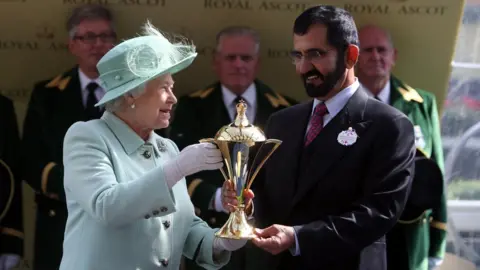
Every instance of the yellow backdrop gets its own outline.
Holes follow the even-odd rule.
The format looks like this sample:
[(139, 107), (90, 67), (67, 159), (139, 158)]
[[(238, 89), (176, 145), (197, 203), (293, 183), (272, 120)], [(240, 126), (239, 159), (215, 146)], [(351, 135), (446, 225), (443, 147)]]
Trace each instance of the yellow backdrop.
[[(302, 10), (316, 4), (332, 4), (345, 8), (353, 14), (359, 26), (370, 23), (376, 23), (391, 31), (395, 44), (399, 51), (399, 58), (394, 73), (413, 86), (426, 89), (436, 94), (440, 106), (445, 94), (457, 31), (462, 12), (463, 0), (329, 0), (323, 1), (301, 0), (266, 1), (256, 0), (41, 0), (0, 0), (0, 75), (0, 92), (14, 99), (20, 124), (22, 124), (31, 89), (35, 81), (49, 78), (62, 72), (75, 63), (64, 45), (67, 37), (65, 22), (67, 14), (74, 6), (85, 3), (100, 3), (110, 6), (115, 16), (120, 38), (126, 38), (135, 35), (142, 23), (148, 19), (160, 29), (184, 34), (196, 43), (200, 55), (189, 69), (176, 76), (176, 90), (179, 95), (202, 88), (214, 79), (210, 66), (212, 50), (216, 32), (224, 26), (235, 24), (249, 25), (257, 29), (262, 37), (261, 51), (262, 65), (259, 77), (280, 92), (301, 100), (306, 98), (303, 87), (288, 58), (288, 53), (292, 46), (292, 22)], [(26, 258), (29, 262), (32, 257), (31, 245), (33, 236), (34, 206), (30, 188), (25, 187), (25, 203), (27, 250)], [(28, 270), (28, 262), (22, 267)]]

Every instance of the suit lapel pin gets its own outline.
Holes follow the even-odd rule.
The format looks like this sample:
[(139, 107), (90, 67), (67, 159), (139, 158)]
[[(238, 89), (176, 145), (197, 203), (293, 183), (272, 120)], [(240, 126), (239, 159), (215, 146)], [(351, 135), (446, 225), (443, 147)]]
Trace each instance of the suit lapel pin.
[(358, 136), (355, 130), (351, 127), (349, 127), (348, 130), (341, 131), (338, 135), (337, 140), (341, 145), (348, 146), (353, 145), (357, 140)]
[(157, 146), (160, 152), (164, 152), (168, 149), (166, 149), (166, 144), (162, 141), (164, 140), (158, 140), (157, 142)]

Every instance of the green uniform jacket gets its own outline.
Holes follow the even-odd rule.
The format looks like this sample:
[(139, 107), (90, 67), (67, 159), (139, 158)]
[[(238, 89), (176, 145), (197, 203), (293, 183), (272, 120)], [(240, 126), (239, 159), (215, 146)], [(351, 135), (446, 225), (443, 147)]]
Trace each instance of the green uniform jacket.
[[(174, 112), (173, 121), (170, 128), (169, 136), (178, 146), (180, 150), (189, 145), (198, 143), (200, 139), (207, 138), (213, 138), (219, 129), (223, 126), (232, 123), (223, 101), (223, 97), (220, 83), (216, 82), (206, 88), (180, 98)], [(206, 171), (187, 177), (188, 190), (196, 210), (196, 214), (204, 220), (212, 227), (220, 227), (225, 223), (228, 218), (227, 214), (217, 212), (211, 208), (212, 199), (217, 189), (223, 185), (224, 178), (219, 170), (215, 171)], [(288, 97), (280, 95), (259, 80), (255, 80), (257, 95), (257, 112), (253, 124), (257, 126), (263, 130), (269, 116), (273, 113), (296, 103), (296, 101)], [(232, 254), (232, 259), (226, 269), (242, 269), (241, 261), (237, 261), (235, 257), (236, 253)], [(195, 269), (195, 267), (187, 263), (187, 269)]]
[[(447, 211), (445, 191), (439, 206), (431, 211), (427, 211), (420, 216), (412, 220), (400, 220), (397, 224), (387, 236), (390, 241), (388, 246), (389, 262), (388, 269), (415, 270), (428, 270), (428, 257), (443, 258), (445, 253), (447, 228), (446, 224), (447, 220)], [(436, 161), (442, 173), (444, 169), (444, 161), (440, 130), (439, 118), (435, 96), (431, 93), (418, 89), (413, 88), (392, 76), (391, 81), (391, 94), (390, 99), (391, 105), (405, 113), (413, 123), (415, 127), (417, 149), (421, 151), (428, 157)]]
[(63, 180), (64, 171), (63, 164), (63, 140), (67, 130), (74, 122), (87, 120), (82, 99), (81, 86), (78, 74), (78, 70), (76, 67), (50, 80), (40, 82), (36, 84), (31, 95), (24, 124), (23, 144), (24, 154), (22, 159), (24, 178), (36, 193), (37, 214), (36, 221), (34, 269), (58, 269), (62, 255), (62, 249), (67, 213)]
[(0, 197), (0, 255), (5, 253), (23, 256), (23, 246), (24, 238), (23, 227), (22, 192), (22, 183), (21, 179), (18, 175), (19, 169), (18, 164), (18, 154), (20, 153), (19, 144), (19, 137), (17, 121), (13, 103), (10, 99), (0, 95)]

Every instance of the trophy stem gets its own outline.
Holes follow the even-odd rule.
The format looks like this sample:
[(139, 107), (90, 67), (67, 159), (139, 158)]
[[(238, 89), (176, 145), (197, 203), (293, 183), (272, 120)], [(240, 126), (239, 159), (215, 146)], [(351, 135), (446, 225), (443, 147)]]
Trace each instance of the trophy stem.
[(247, 219), (245, 212), (245, 206), (242, 204), (235, 208), (234, 212), (231, 212), (229, 218), (219, 231), (216, 232), (215, 236), (223, 238), (232, 239), (251, 239), (255, 237), (255, 235), (253, 231), (253, 227), (248, 224)]

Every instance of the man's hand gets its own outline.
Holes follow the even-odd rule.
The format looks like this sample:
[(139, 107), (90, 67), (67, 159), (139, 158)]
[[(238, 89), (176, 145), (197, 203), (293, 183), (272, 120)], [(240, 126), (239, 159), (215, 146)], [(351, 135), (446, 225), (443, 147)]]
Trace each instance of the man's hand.
[[(236, 192), (234, 188), (233, 182), (230, 180), (224, 182), (222, 189), (222, 204), (224, 208), (230, 212), (234, 212), (236, 205), (237, 207), (239, 203), (236, 196)], [(254, 198), (254, 194), (252, 190), (246, 188), (243, 192), (244, 204), (246, 208), (249, 208), (252, 200)]]
[(264, 229), (255, 229), (255, 233), (258, 237), (251, 240), (257, 246), (261, 248), (274, 255), (276, 255), (294, 246), (295, 244), (295, 232), (293, 227), (286, 226), (280, 225), (273, 225), (269, 227)]

